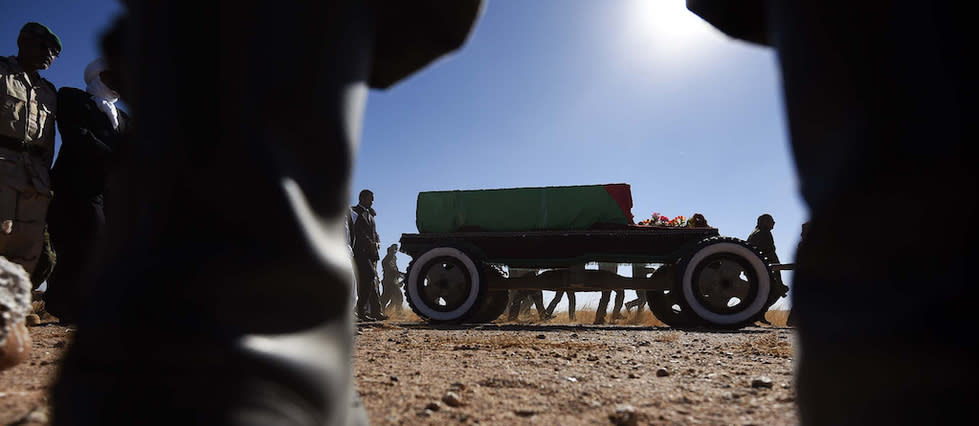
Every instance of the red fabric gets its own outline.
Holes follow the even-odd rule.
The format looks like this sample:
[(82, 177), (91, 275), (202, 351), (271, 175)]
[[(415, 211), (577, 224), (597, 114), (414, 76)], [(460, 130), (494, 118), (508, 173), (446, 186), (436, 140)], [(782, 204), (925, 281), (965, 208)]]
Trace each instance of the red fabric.
[(630, 224), (634, 224), (633, 215), (631, 211), (633, 204), (631, 194), (631, 188), (629, 184), (607, 184), (603, 186), (608, 193), (617, 203)]

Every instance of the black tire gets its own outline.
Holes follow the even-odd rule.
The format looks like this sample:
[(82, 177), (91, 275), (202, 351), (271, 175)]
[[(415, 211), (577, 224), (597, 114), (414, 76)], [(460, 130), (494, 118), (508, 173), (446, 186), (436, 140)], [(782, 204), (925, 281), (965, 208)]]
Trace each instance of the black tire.
[[(662, 291), (646, 291), (647, 302), (651, 311), (656, 318), (671, 327), (678, 328), (692, 328), (703, 324), (699, 317), (691, 314), (689, 310), (683, 310), (681, 302), (671, 290), (664, 290)], [(667, 279), (674, 279), (675, 269), (674, 265), (663, 265), (657, 270), (656, 274), (669, 274)]]
[(507, 291), (492, 291), (486, 293), (485, 297), (482, 297), (478, 303), (476, 308), (466, 320), (466, 322), (473, 323), (485, 323), (494, 321), (502, 315), (507, 309), (509, 299)]
[(774, 303), (770, 296), (773, 290), (772, 272), (764, 258), (755, 248), (740, 239), (728, 237), (711, 237), (699, 243), (677, 266), (677, 275), (672, 292), (676, 295), (681, 309), (699, 318), (703, 324), (712, 327), (731, 329), (740, 328), (753, 323)]
[(461, 323), (479, 310), (481, 300), (486, 299), (486, 283), (481, 263), (473, 259), (469, 254), (455, 247), (437, 247), (427, 251), (412, 261), (406, 272), (405, 293), (409, 305), (415, 314), (426, 321), (436, 323)]

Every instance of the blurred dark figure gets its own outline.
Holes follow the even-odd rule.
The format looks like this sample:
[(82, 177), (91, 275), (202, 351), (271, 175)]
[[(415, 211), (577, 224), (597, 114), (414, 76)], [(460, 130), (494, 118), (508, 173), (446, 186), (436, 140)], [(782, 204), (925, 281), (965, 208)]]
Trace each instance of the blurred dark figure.
[(363, 321), (372, 321), (388, 319), (382, 312), (377, 285), (378, 281), (376, 269), (376, 264), (379, 259), (378, 251), (380, 247), (380, 240), (376, 230), (375, 216), (376, 212), (372, 207), (374, 199), (374, 193), (365, 189), (360, 192), (358, 197), (359, 201), (358, 205), (352, 206), (349, 213), (351, 246), (353, 250), (357, 287), (356, 316)]
[[(975, 158), (965, 153), (966, 85), (975, 78), (964, 73), (972, 47), (968, 2), (820, 2), (687, 0), (688, 8), (730, 36), (775, 47), (781, 71), (785, 107), (802, 195), (810, 210), (811, 230), (797, 255), (793, 294), (793, 311), (797, 314), (800, 354), (797, 374), (798, 400), (802, 424), (950, 424), (972, 416), (972, 407), (977, 399), (977, 318), (973, 305), (975, 284), (967, 272), (975, 263), (977, 175)], [(921, 212), (936, 212), (944, 216), (937, 228), (921, 221)], [(947, 229), (947, 216), (955, 217), (957, 226)]]
[(56, 195), (51, 202), (47, 217), (53, 246), (58, 249), (60, 261), (49, 280), (45, 296), (45, 309), (65, 323), (75, 323), (88, 297), (101, 265), (106, 223), (103, 196), (107, 174), (117, 152), (129, 133), (129, 116), (114, 105), (120, 98), (117, 78), (104, 59), (99, 58), (88, 64), (83, 75), (87, 90), (63, 87), (58, 92), (59, 112), (57, 122), (62, 141), (57, 161), (51, 172), (52, 188)]
[[(807, 238), (809, 230), (809, 222), (804, 222), (801, 227), (800, 240), (797, 246), (797, 254), (801, 249), (803, 244)], [(786, 323), (787, 326), (795, 326), (797, 322), (797, 317), (794, 312), (794, 310), (790, 308)], [(792, 296), (794, 298), (794, 291)]]
[(404, 298), (402, 293), (401, 284), (404, 274), (398, 270), (397, 261), (398, 244), (393, 244), (388, 247), (386, 256), (381, 260), (382, 268), (382, 278), (381, 282), (382, 292), (380, 296), (380, 302), (383, 311), (393, 310), (394, 312), (401, 313), (403, 309)]
[(129, 2), (129, 15), (104, 38), (102, 47), (111, 69), (121, 71), (122, 93), (130, 94), (135, 136), (121, 153), (119, 178), (110, 179), (105, 193), (109, 258), (83, 315), (53, 391), (53, 424), (347, 425), (367, 423), (363, 408), (353, 405), (351, 293), (353, 270), (344, 235), (350, 171), (369, 87), (387, 88), (463, 43), (481, 7), (479, 1), (338, 2), (262, 1)]
[[(30, 21), (22, 27), (17, 38), (18, 51), (16, 56), (0, 56), (0, 151), (0, 210), (0, 255), (23, 267), (28, 275), (32, 275), (39, 260), (45, 256), (45, 217), (51, 198), (49, 170), (54, 156), (55, 136), (55, 119), (57, 115), (56, 88), (51, 82), (40, 76), (40, 71), (47, 70), (62, 51), (62, 42), (46, 25)], [(41, 284), (35, 280), (31, 283), (36, 288)]]

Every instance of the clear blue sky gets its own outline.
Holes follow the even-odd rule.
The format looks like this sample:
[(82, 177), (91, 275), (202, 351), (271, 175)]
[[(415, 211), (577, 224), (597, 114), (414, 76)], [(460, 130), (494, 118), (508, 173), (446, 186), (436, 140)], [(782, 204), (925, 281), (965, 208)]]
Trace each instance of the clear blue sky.
[[(746, 239), (761, 212), (773, 214), (777, 223), (773, 232), (782, 262), (793, 261), (800, 228), (808, 216), (798, 193), (782, 106), (774, 51), (729, 39), (684, 10), (683, 0), (537, 0), (531, 1), (491, 0), (465, 47), (388, 90), (370, 92), (353, 179), (351, 206), (361, 188), (375, 191), (378, 228), (384, 246), (397, 242), (402, 233), (417, 232), (413, 218), (418, 191), (533, 186), (627, 183), (632, 185), (633, 213), (639, 221), (655, 211), (670, 216), (702, 213), (722, 234)], [(6, 56), (16, 53), (16, 34), (23, 23), (33, 20), (49, 25), (65, 43), (64, 52), (43, 75), (58, 86), (83, 87), (82, 70), (97, 53), (96, 39), (121, 9), (115, 0), (72, 2), (45, 0), (18, 2), (4, 0), (0, 20), (0, 46)], [(595, 305), (596, 293), (578, 299)], [(403, 271), (409, 259), (401, 253), (399, 264)]]

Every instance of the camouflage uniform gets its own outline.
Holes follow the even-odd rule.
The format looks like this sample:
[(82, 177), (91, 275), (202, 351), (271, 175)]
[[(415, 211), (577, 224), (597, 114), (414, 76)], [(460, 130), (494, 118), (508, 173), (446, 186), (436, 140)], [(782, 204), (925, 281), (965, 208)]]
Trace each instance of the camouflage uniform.
[(53, 156), (55, 137), (56, 93), (55, 86), (36, 72), (25, 72), (15, 57), (0, 57), (0, 90), (4, 90), (0, 102), (0, 255), (23, 266), (28, 274), (32, 273), (43, 251), (45, 218), (51, 197), (49, 169)]

